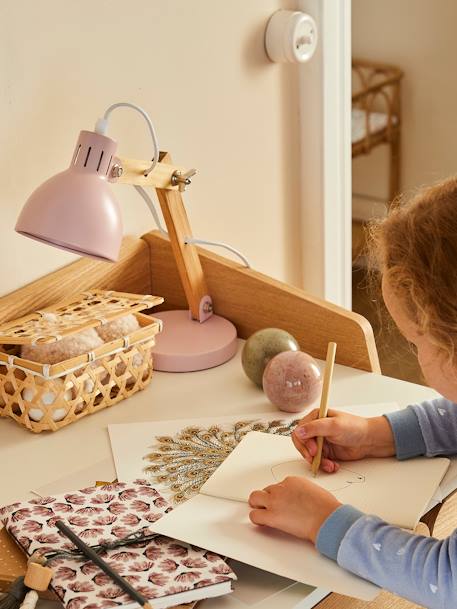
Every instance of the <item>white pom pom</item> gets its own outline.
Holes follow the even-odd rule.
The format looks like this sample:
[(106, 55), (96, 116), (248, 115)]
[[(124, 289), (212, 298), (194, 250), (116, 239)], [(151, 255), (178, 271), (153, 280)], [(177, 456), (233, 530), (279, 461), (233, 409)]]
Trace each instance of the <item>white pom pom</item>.
[(137, 318), (132, 313), (96, 328), (97, 332), (104, 342), (109, 342), (128, 335), (140, 328)]
[[(58, 394), (63, 386), (63, 379), (56, 379), (52, 382), (56, 387), (55, 391), (48, 390), (43, 393), (41, 397), (41, 401), (44, 406), (49, 406), (54, 403)], [(36, 422), (40, 422), (44, 415), (44, 411), (40, 408), (35, 408), (35, 407), (28, 410), (29, 418)], [(27, 402), (32, 402), (37, 392), (34, 388), (28, 387), (23, 389), (21, 394), (23, 399)], [(52, 411), (52, 417), (54, 421), (60, 421), (65, 417), (68, 411), (68, 408), (58, 408)], [(72, 397), (72, 391), (69, 389), (64, 392), (64, 400), (67, 402), (71, 401)], [(36, 382), (39, 383), (38, 379)]]
[(23, 345), (21, 351), (21, 356), (26, 359), (46, 364), (55, 364), (87, 353), (94, 350), (103, 345), (103, 342), (93, 328), (71, 335), (53, 343), (47, 344), (27, 345)]

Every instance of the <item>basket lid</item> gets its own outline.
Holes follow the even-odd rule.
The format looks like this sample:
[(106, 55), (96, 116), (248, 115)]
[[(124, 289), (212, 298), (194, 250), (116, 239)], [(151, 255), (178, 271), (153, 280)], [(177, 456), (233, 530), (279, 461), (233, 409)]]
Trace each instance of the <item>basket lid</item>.
[(136, 312), (151, 308), (162, 303), (164, 298), (150, 295), (142, 295), (99, 290), (88, 291), (51, 306), (18, 319), (6, 323), (0, 326), (0, 344), (46, 344), (56, 342), (65, 337), (86, 329), (96, 327), (124, 316), (132, 312)]

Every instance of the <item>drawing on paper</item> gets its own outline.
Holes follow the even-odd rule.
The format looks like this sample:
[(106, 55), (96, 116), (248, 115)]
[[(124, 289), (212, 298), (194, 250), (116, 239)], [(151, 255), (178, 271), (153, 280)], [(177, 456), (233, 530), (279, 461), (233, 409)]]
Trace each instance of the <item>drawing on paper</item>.
[(227, 426), (214, 425), (206, 428), (195, 426), (185, 428), (173, 436), (157, 436), (151, 452), (143, 457), (148, 464), (144, 470), (153, 480), (167, 486), (173, 494), (171, 500), (176, 504), (183, 502), (199, 492), (201, 487), (238, 444), (247, 433), (253, 431), (290, 436), (299, 422), (299, 418), (294, 420), (274, 420), (270, 421), (254, 420), (247, 420), (231, 423)]
[(303, 460), (294, 460), (277, 464), (270, 469), (275, 482), (279, 482), (288, 476), (305, 476), (323, 488), (331, 492), (337, 492), (358, 484), (364, 484), (366, 480), (365, 476), (342, 466), (337, 472), (329, 474), (321, 472), (317, 478), (312, 477), (309, 465), (305, 464)]

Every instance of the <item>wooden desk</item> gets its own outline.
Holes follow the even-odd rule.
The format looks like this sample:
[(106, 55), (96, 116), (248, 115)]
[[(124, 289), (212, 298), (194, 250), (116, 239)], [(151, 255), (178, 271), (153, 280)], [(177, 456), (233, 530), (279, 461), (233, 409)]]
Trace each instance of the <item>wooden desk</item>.
[[(121, 403), (53, 433), (33, 434), (21, 428), (12, 420), (0, 420), (0, 452), (2, 463), (16, 464), (3, 469), (0, 493), (0, 504), (4, 504), (72, 472), (87, 468), (87, 483), (92, 483), (91, 466), (111, 457), (107, 428), (110, 423), (135, 422), (181, 418), (239, 414), (248, 416), (270, 411), (274, 417), (278, 412), (266, 399), (262, 392), (246, 379), (241, 369), (240, 352), (234, 359), (223, 366), (203, 372), (180, 374), (156, 373), (151, 385), (144, 391)], [(337, 365), (334, 374), (331, 403), (335, 406), (390, 401), (397, 401), (402, 407), (415, 401), (431, 398), (436, 394), (430, 389), (379, 375)], [(338, 607), (355, 607), (353, 599), (349, 605), (335, 594), (319, 605), (319, 609)], [(111, 465), (106, 474), (115, 475)]]
[[(237, 414), (248, 415), (269, 411), (277, 413), (261, 392), (248, 381), (242, 373), (238, 357), (221, 367), (204, 372), (180, 374), (156, 373), (150, 387), (130, 399), (53, 433), (31, 434), (9, 419), (0, 419), (0, 457), (2, 465), (0, 505), (24, 496), (30, 491), (78, 470), (94, 467), (111, 456), (106, 425), (114, 423)], [(374, 338), (368, 322), (359, 316), (309, 296), (304, 293), (210, 254), (203, 253), (202, 258), (210, 290), (215, 296), (216, 310), (230, 318), (237, 326), (240, 336), (246, 337), (259, 327), (276, 325), (289, 330), (298, 338), (302, 348), (324, 360), (327, 340), (338, 340), (340, 364), (336, 365), (330, 403), (335, 406), (391, 401), (397, 401), (401, 406), (436, 396), (430, 389), (380, 375)], [(149, 235), (143, 240), (126, 240), (121, 261), (116, 265), (83, 260), (48, 276), (0, 300), (0, 321), (11, 319), (27, 311), (43, 307), (74, 292), (75, 284), (80, 291), (93, 287), (105, 287), (125, 291), (163, 294), (171, 306), (183, 306), (183, 297), (166, 240), (156, 235)], [(366, 605), (334, 594), (319, 604), (319, 609), (347, 609), (407, 607), (389, 602)], [(220, 599), (218, 606), (228, 607), (227, 600)], [(157, 268), (164, 273), (159, 278)]]

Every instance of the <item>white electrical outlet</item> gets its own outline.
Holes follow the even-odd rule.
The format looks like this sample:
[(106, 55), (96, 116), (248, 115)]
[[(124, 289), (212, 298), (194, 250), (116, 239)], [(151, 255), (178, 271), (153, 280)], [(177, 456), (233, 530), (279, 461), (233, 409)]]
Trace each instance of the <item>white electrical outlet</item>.
[(265, 43), (266, 51), (270, 59), (275, 62), (303, 63), (309, 61), (314, 54), (317, 44), (318, 35), (317, 32), (317, 26), (313, 18), (309, 15), (305, 13), (297, 11), (279, 10), (273, 14), (268, 23), (265, 38)]

